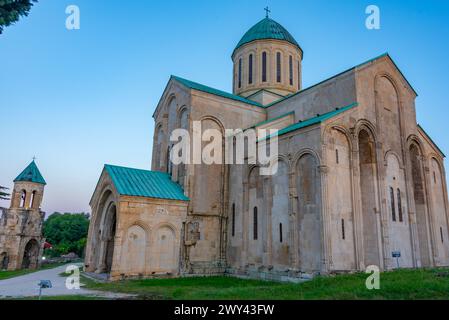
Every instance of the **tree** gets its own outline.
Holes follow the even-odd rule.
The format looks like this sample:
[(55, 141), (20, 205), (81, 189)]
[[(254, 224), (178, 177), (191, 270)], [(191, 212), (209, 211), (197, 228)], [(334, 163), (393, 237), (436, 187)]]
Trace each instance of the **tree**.
[(8, 190), (8, 188), (1, 186), (0, 187), (0, 200), (9, 200), (8, 196), (11, 195), (5, 192), (4, 191), (4, 190)]
[(80, 256), (83, 255), (85, 246), (87, 241), (87, 236), (89, 224), (89, 214), (83, 213), (72, 214), (67, 212), (63, 214), (56, 212), (49, 217), (44, 223), (43, 228), (43, 233), (46, 240), (48, 242), (54, 247), (49, 253), (53, 256), (58, 256), (72, 252), (73, 252)]
[(34, 4), (38, 2), (38, 0), (0, 0), (0, 35), (3, 31), (3, 28), (11, 25), (18, 21), (22, 16), (28, 16), (29, 12)]

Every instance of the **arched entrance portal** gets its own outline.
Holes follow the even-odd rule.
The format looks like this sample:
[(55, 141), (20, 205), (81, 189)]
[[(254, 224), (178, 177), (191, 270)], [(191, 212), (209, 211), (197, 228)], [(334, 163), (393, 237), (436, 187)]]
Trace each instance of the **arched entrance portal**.
[(26, 244), (24, 251), (22, 263), (22, 269), (33, 269), (37, 267), (39, 254), (39, 245), (37, 241), (33, 239)]
[(6, 252), (2, 252), (0, 255), (0, 270), (7, 270), (8, 268), (9, 263), (9, 259), (7, 254)]
[(102, 243), (104, 250), (104, 254), (100, 256), (103, 261), (100, 264), (101, 268), (101, 272), (110, 273), (112, 268), (115, 241), (116, 229), (116, 206), (114, 203), (110, 203), (107, 210), (104, 218), (102, 234)]

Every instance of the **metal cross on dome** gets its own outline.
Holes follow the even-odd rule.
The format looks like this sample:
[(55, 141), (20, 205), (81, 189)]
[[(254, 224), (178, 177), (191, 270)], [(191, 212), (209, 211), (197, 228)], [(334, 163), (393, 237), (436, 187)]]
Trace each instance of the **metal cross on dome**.
[(269, 13), (271, 13), (271, 11), (268, 6), (265, 8), (264, 9), (266, 12), (266, 18), (270, 17), (269, 16)]

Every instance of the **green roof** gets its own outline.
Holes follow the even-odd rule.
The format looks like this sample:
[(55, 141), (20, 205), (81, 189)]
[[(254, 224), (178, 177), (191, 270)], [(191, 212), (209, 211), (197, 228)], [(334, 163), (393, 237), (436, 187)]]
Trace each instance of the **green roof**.
[(281, 25), (275, 21), (267, 17), (266, 17), (248, 30), (239, 42), (234, 50), (233, 55), (237, 49), (244, 45), (253, 41), (260, 40), (268, 39), (281, 40), (286, 41), (298, 47), (302, 51), (301, 47), (299, 45), (291, 34)]
[(137, 169), (115, 166), (109, 165), (105, 165), (105, 169), (110, 176), (117, 191), (121, 195), (156, 198), (174, 200), (189, 201), (189, 198), (185, 196), (182, 187), (178, 184), (172, 181), (170, 175), (164, 172), (160, 172)]
[[(303, 121), (298, 122), (283, 129), (279, 130), (277, 134), (271, 135), (270, 138), (276, 136), (280, 136), (296, 130), (311, 126), (312, 125), (320, 123), (336, 116), (359, 105), (357, 103), (353, 103), (341, 108), (337, 108), (332, 111)], [(267, 136), (259, 141), (262, 141), (269, 138)]]
[(261, 104), (251, 100), (244, 98), (240, 96), (216, 89), (179, 77), (175, 76), (172, 75), (171, 78), (176, 80), (182, 84), (188, 87), (188, 88), (204, 92), (219, 96), (241, 102), (259, 107), (264, 107)]
[(32, 182), (40, 184), (46, 185), (46, 183), (37, 166), (34, 160), (15, 178), (14, 182)]

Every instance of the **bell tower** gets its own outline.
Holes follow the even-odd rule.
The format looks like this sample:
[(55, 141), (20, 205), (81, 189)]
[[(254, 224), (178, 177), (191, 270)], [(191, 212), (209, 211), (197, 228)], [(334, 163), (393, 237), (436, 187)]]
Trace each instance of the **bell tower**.
[(2, 209), (3, 213), (0, 218), (0, 270), (34, 269), (38, 267), (43, 250), (44, 239), (42, 233), (42, 229), (45, 213), (40, 210), (46, 183), (37, 166), (34, 159), (17, 177), (14, 181), (14, 185), (11, 197), (10, 209)]
[(14, 186), (11, 198), (11, 204), (10, 209), (16, 209), (39, 210), (42, 202), (44, 190), (46, 183), (39, 170), (34, 160), (17, 176), (17, 177), (14, 181)]

